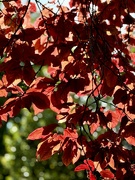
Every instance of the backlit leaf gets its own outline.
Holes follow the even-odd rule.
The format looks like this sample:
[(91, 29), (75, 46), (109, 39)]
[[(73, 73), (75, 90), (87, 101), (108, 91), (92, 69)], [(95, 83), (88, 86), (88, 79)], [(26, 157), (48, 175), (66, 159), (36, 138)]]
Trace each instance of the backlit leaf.
[(57, 127), (57, 124), (51, 124), (49, 125), (44, 127), (38, 128), (29, 134), (28, 138), (26, 139), (30, 140), (43, 139), (45, 137)]

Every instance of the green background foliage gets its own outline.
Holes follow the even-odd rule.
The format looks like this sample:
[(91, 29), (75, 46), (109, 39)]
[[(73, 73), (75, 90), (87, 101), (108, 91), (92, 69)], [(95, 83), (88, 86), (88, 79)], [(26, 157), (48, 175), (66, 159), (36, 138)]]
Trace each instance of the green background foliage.
[(54, 113), (48, 109), (43, 112), (44, 113), (40, 113), (36, 116), (32, 114), (34, 113), (28, 111), (27, 109), (23, 109), (19, 115), (13, 119), (10, 119), (7, 123), (3, 123), (3, 127), (0, 130), (0, 167), (1, 171), (0, 176), (0, 180), (55, 180), (67, 180), (84, 179), (86, 178), (84, 172), (80, 172), (76, 173), (74, 171), (74, 165), (71, 165), (67, 167), (65, 167), (61, 161), (61, 155), (54, 155), (53, 157), (46, 161), (38, 162), (35, 155), (38, 142), (30, 141), (26, 140), (30, 132), (39, 127), (47, 125), (56, 121), (55, 118), (55, 113)]

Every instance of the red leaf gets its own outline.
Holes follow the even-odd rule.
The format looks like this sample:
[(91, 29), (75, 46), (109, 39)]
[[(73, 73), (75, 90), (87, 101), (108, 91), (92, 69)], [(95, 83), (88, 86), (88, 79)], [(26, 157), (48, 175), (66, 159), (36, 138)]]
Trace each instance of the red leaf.
[(88, 168), (89, 166), (91, 170), (94, 171), (95, 167), (93, 161), (91, 160), (84, 160), (84, 163), (88, 165)]
[(116, 111), (111, 111), (111, 110), (106, 112), (105, 114), (107, 114), (106, 118), (107, 116), (107, 120), (108, 120), (111, 122), (109, 123), (111, 127), (112, 128), (116, 127), (121, 120), (124, 114), (121, 110), (117, 109), (114, 110)]
[(75, 0), (74, 2), (74, 0), (70, 0), (69, 3), (70, 7), (72, 8), (74, 6), (78, 6), (80, 2), (79, 0)]
[(6, 97), (8, 93), (7, 92), (3, 87), (1, 90), (0, 88), (0, 97)]
[(135, 137), (131, 136), (130, 136), (126, 138), (125, 138), (128, 143), (134, 146), (135, 146)]
[(81, 164), (77, 166), (74, 170), (75, 171), (90, 170), (89, 169), (89, 167), (85, 164)]
[(78, 138), (78, 134), (77, 134), (76, 130), (74, 130), (67, 128), (69, 129), (65, 129), (64, 132), (64, 136), (67, 137), (75, 139)]
[(38, 38), (44, 33), (44, 29), (36, 29), (32, 28), (28, 28), (26, 29), (25, 29), (21, 32), (20, 33), (17, 37), (21, 40), (23, 41), (24, 40), (30, 43), (34, 40)]
[(67, 167), (71, 162), (74, 163), (78, 160), (78, 159), (80, 156), (80, 154), (78, 154), (78, 148), (76, 142), (74, 142), (71, 140), (69, 140), (65, 147), (64, 152), (62, 158), (63, 165), (64, 163)]
[(34, 114), (37, 114), (45, 109), (49, 108), (50, 107), (50, 103), (48, 97), (44, 94), (40, 92), (33, 92), (29, 94), (31, 95), (30, 96), (33, 103)]
[(112, 179), (114, 178), (114, 174), (109, 170), (105, 169), (107, 170), (102, 170), (100, 173), (103, 178), (107, 178)]
[(89, 180), (97, 180), (93, 173), (90, 171), (89, 172)]
[(57, 146), (59, 145), (59, 141), (53, 141), (52, 137), (51, 139), (46, 140), (38, 145), (38, 150), (36, 154), (37, 158), (40, 160), (46, 160), (50, 158), (51, 156), (57, 152), (58, 152), (59, 148), (58, 147), (57, 151), (52, 150)]
[(92, 160), (84, 160), (84, 164), (81, 164), (76, 167), (74, 171), (76, 171), (89, 170), (94, 171), (95, 169), (95, 168), (94, 164)]
[(38, 128), (29, 134), (28, 138), (26, 139), (31, 140), (42, 139), (51, 132), (57, 127), (57, 124), (51, 124), (49, 125), (44, 127)]
[(40, 150), (41, 151), (37, 151), (36, 156), (39, 161), (45, 160), (49, 159), (52, 155), (52, 148), (51, 150), (49, 145), (48, 147), (48, 143), (47, 145), (46, 140), (42, 145), (41, 143)]
[(36, 11), (36, 7), (35, 3), (31, 2), (30, 3), (29, 9), (31, 13), (37, 12)]
[(19, 114), (20, 109), (22, 108), (21, 99), (17, 98), (11, 98), (9, 99), (4, 103), (3, 108), (0, 109), (0, 115), (2, 120), (7, 121), (8, 117), (14, 117), (18, 112)]
[(44, 127), (43, 135), (46, 135), (53, 131), (58, 125), (56, 124), (51, 124), (49, 125)]
[(35, 73), (30, 63), (28, 62), (27, 61), (24, 67), (23, 66), (23, 70), (22, 74), (23, 78), (27, 85), (30, 85), (34, 79), (35, 77)]
[(38, 128), (31, 133), (29, 135), (27, 139), (30, 140), (34, 140), (43, 138), (43, 134), (44, 128), (42, 127), (43, 128)]
[(90, 131), (92, 135), (95, 131), (96, 131), (99, 126), (100, 126), (99, 121), (95, 123), (92, 123), (90, 126)]

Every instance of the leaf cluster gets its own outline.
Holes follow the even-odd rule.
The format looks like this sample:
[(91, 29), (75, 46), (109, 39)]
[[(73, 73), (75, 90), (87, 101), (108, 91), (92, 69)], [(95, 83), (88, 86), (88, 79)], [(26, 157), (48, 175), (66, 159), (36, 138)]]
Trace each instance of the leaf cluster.
[[(4, 8), (0, 13), (0, 21), (1, 25), (0, 34), (0, 55), (2, 61), (0, 65), (1, 76), (0, 85), (0, 97), (4, 98), (0, 110), (0, 117), (1, 121), (5, 121), (16, 116), (23, 108), (34, 111), (34, 115), (41, 113), (46, 109), (50, 109), (56, 113), (56, 118), (57, 122), (34, 130), (28, 137), (29, 140), (35, 140), (39, 139), (42, 141), (38, 144), (36, 156), (38, 160), (47, 160), (53, 155), (59, 153), (62, 155), (62, 161), (66, 166), (77, 163), (83, 159), (83, 162), (75, 168), (75, 171), (87, 170), (88, 174), (88, 178), (92, 180), (99, 178), (118, 179), (134, 178), (134, 164), (135, 154), (134, 150), (135, 142), (134, 123), (135, 114), (134, 107), (135, 103), (134, 80), (135, 82), (134, 63), (135, 58), (134, 51), (135, 41), (134, 30), (135, 32), (134, 18), (132, 14), (135, 10), (135, 4), (134, 0), (123, 0), (119, 1), (115, 0), (69, 0), (69, 8), (62, 5), (56, 0), (49, 2), (54, 5), (58, 3), (57, 12), (46, 5), (41, 6), (41, 2), (36, 0), (34, 4), (29, 0), (27, 5), (22, 5), (21, 0), (3, 2)], [(32, 24), (30, 15), (36, 11), (37, 6), (41, 15)], [(100, 127), (103, 131), (96, 133)], [(123, 142), (128, 144), (126, 147)], [(97, 133), (96, 137), (93, 136)]]

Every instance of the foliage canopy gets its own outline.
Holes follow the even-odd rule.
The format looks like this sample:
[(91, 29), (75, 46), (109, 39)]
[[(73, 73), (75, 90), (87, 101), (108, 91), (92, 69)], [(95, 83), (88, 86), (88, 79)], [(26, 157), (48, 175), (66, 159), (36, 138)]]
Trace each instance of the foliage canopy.
[[(55, 0), (49, 2), (57, 5), (54, 9), (50, 8), (37, 0), (34, 3), (29, 0), (27, 5), (22, 5), (20, 0), (15, 1), (3, 1), (4, 8), (0, 11), (0, 54), (1, 58), (0, 65), (0, 92), (1, 102), (0, 115), (1, 123), (16, 116), (22, 108), (26, 108), (30, 111), (34, 111), (35, 116), (48, 108), (56, 113), (56, 123), (50, 123), (46, 126), (38, 128), (29, 134), (28, 140), (41, 140), (37, 148), (36, 156), (38, 160), (46, 160), (56, 153), (62, 154), (62, 162), (67, 166), (71, 163), (81, 163), (75, 167), (75, 171), (87, 170), (89, 180), (104, 179), (118, 179), (134, 178), (135, 156), (134, 148), (135, 144), (135, 121), (134, 123), (135, 113), (134, 109), (135, 101), (135, 92), (134, 88), (135, 76), (135, 53), (134, 49), (135, 43), (135, 28), (134, 19), (132, 15), (135, 11), (135, 0), (69, 0), (69, 7), (64, 6)], [(35, 14), (37, 7), (41, 15), (33, 23), (30, 18), (34, 12)]]

